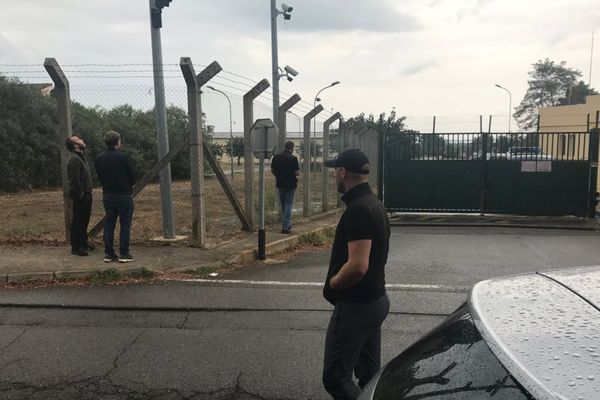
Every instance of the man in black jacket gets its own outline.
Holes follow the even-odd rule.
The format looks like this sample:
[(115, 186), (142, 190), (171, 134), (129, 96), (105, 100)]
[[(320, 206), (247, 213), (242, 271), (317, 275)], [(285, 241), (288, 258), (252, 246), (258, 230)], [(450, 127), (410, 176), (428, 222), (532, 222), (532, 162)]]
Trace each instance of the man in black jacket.
[(66, 147), (71, 153), (67, 166), (67, 170), (69, 187), (69, 195), (72, 201), (72, 220), (70, 230), (71, 254), (79, 256), (88, 256), (88, 250), (94, 250), (94, 247), (88, 243), (87, 229), (89, 224), (92, 202), (92, 182), (88, 164), (84, 156), (85, 143), (79, 136), (72, 136), (66, 139)]
[(271, 172), (276, 178), (276, 187), (278, 191), (281, 206), (282, 228), (282, 233), (287, 234), (291, 232), (292, 225), (291, 218), (294, 196), (297, 186), (297, 178), (299, 175), (299, 165), (297, 157), (293, 155), (294, 145), (293, 141), (287, 141), (284, 146), (284, 151), (274, 156), (271, 163)]
[[(347, 206), (338, 224), (332, 249), (330, 262), (323, 292), (325, 299), (335, 306), (326, 334), (323, 377), (324, 388), (336, 399), (356, 399), (365, 385), (380, 369), (380, 354), (381, 326), (388, 314), (390, 305), (385, 288), (385, 267), (389, 249), (390, 227), (386, 209), (372, 191), (368, 183), (370, 164), (367, 155), (357, 148), (342, 152), (337, 159), (325, 161), (325, 166), (334, 167), (337, 188)], [(358, 379), (358, 387), (352, 380), (353, 373)]]
[[(121, 145), (120, 133), (114, 131), (109, 131), (103, 136), (107, 149), (98, 155), (95, 162), (96, 173), (103, 188), (103, 203), (106, 215), (104, 225), (104, 239), (105, 251), (104, 262), (111, 262), (116, 261), (123, 262), (135, 261), (129, 250), (130, 232), (134, 209), (132, 191), (135, 180), (135, 175), (130, 161), (126, 155), (120, 151)], [(114, 241), (114, 232), (118, 217), (120, 225), (120, 237), (119, 256), (116, 255), (113, 245)]]

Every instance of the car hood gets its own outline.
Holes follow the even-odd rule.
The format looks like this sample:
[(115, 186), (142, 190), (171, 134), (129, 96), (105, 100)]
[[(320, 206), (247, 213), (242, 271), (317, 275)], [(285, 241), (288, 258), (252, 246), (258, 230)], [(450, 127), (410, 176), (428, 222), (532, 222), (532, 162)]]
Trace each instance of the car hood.
[(471, 313), (482, 336), (496, 356), (513, 376), (537, 399), (585, 399), (600, 398), (600, 266), (537, 273), (489, 280), (481, 282), (474, 286), (469, 299)]

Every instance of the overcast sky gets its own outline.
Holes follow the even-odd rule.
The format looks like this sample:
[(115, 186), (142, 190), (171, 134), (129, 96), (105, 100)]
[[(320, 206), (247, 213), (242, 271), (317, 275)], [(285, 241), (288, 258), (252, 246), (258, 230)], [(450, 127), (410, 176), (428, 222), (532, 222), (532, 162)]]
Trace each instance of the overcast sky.
[[(591, 85), (600, 88), (600, 3), (595, 0), (288, 0), (294, 8), (291, 21), (278, 20), (280, 66), (289, 64), (301, 73), (293, 82), (281, 81), (281, 90), (289, 94), (297, 92), (303, 97), (305, 108), (310, 106), (317, 90), (338, 79), (341, 84), (322, 93), (323, 104), (329, 114), (332, 107), (348, 117), (361, 113), (378, 113), (395, 109), (417, 128), (427, 130), (422, 125), (434, 115), (439, 115), (438, 124), (453, 123), (452, 129), (461, 129), (460, 121), (478, 121), (478, 114), (504, 116), (508, 115), (508, 94), (493, 85), (498, 83), (512, 90), (513, 106), (519, 103), (526, 89), (528, 73), (533, 62), (547, 57), (557, 62), (565, 60), (569, 66), (581, 70), (587, 82), (590, 65), (591, 31), (596, 30), (595, 66)], [(4, 3), (0, 15), (0, 64), (41, 64), (45, 56), (55, 57), (62, 64), (106, 64), (151, 63), (148, 0), (18, 0)], [(225, 70), (254, 80), (270, 79), (271, 55), (269, 0), (175, 0), (163, 12), (163, 56), (165, 64), (178, 64), (180, 56), (190, 56), (198, 67), (217, 59)], [(242, 92), (218, 84), (244, 88), (238, 82), (251, 82), (230, 74), (214, 84), (232, 95), (236, 104)], [(216, 119), (217, 130), (226, 128), (224, 114)], [(166, 84), (183, 86), (183, 81), (173, 77)], [(1, 66), (0, 71), (22, 71), (19, 67)], [(136, 78), (118, 80), (116, 84), (132, 83)], [(174, 66), (170, 75), (180, 75)], [(73, 79), (73, 91), (79, 81)]]

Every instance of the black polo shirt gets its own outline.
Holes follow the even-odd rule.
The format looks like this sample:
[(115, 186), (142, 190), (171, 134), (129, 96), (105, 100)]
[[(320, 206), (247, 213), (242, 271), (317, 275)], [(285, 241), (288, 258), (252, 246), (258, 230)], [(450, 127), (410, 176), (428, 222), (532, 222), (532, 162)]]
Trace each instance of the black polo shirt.
[[(332, 304), (342, 301), (356, 303), (361, 303), (373, 301), (385, 294), (385, 265), (387, 261), (389, 247), (390, 227), (387, 212), (380, 200), (373, 193), (368, 183), (364, 183), (356, 186), (344, 194), (342, 200), (346, 203), (347, 208), (341, 217), (337, 227), (330, 260), (329, 268), (323, 292), (324, 297)], [(372, 243), (369, 259), (369, 265), (366, 275), (354, 286), (338, 291), (332, 290), (329, 285), (330, 280), (348, 260), (348, 243), (352, 241), (371, 239)]]
[(271, 163), (271, 169), (276, 178), (276, 187), (284, 189), (293, 189), (297, 188), (297, 177), (294, 172), (299, 171), (299, 165), (297, 157), (287, 151), (275, 155)]
[(135, 174), (129, 158), (121, 151), (114, 148), (109, 148), (101, 153), (96, 157), (95, 164), (96, 172), (99, 180), (103, 188), (103, 193), (107, 195), (132, 195), (132, 188), (135, 183)]

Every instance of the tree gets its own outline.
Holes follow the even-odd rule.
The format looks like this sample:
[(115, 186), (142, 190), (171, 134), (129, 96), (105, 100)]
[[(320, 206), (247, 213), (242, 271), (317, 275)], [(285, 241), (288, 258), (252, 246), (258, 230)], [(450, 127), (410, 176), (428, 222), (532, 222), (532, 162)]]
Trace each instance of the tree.
[(521, 128), (525, 130), (531, 130), (536, 126), (539, 107), (546, 107), (570, 104), (579, 104), (585, 102), (585, 96), (598, 93), (580, 80), (582, 74), (579, 70), (568, 68), (564, 60), (557, 64), (547, 58), (533, 64), (533, 70), (529, 72), (528, 89), (523, 99), (519, 105), (515, 110), (514, 116)]
[(226, 145), (224, 149), (225, 153), (230, 157), (237, 157), (237, 164), (239, 165), (241, 164), (240, 159), (244, 157), (244, 142), (243, 137), (233, 137), (233, 155), (232, 152), (231, 139), (228, 140)]

